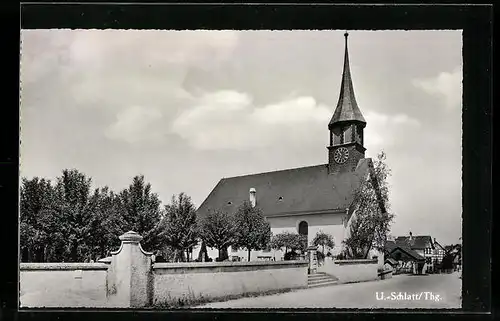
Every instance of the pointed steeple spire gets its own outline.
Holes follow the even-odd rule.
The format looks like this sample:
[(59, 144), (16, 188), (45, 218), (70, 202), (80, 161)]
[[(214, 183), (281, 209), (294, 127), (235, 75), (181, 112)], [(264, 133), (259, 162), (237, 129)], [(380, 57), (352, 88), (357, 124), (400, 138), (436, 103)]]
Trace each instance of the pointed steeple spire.
[(346, 30), (345, 37), (345, 49), (344, 64), (341, 87), (340, 94), (337, 106), (329, 124), (329, 129), (334, 124), (339, 122), (350, 121), (357, 121), (361, 122), (366, 123), (366, 122), (358, 106), (355, 98), (353, 86), (351, 76), (349, 63), (348, 48), (347, 42), (348, 34)]

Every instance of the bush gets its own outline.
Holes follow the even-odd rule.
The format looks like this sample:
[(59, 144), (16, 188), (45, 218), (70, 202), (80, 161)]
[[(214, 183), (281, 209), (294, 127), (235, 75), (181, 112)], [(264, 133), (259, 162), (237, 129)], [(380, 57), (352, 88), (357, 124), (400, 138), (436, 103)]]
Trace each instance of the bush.
[(298, 258), (299, 254), (293, 251), (290, 252), (287, 252), (284, 256), (284, 260), (296, 260)]
[(337, 255), (336, 258), (338, 260), (345, 260), (346, 258), (346, 257), (345, 253), (341, 253)]

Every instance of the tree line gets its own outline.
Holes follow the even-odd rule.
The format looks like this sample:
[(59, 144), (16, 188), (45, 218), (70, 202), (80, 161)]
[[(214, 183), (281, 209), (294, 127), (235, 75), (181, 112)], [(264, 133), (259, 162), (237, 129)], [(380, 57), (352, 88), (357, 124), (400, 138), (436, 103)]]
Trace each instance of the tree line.
[[(170, 203), (162, 206), (160, 199), (142, 175), (134, 176), (129, 186), (117, 193), (106, 186), (92, 189), (92, 179), (76, 169), (66, 169), (53, 181), (43, 178), (22, 179), (20, 190), (20, 236), (21, 258), (22, 262), (77, 262), (94, 261), (107, 256), (121, 245), (118, 236), (132, 229), (144, 237), (141, 244), (146, 251), (155, 251), (169, 261), (190, 261), (193, 250), (201, 242), (201, 250), (196, 260), (208, 261), (206, 247), (218, 249), (218, 260), (227, 259), (227, 247), (246, 249), (249, 261), (251, 251), (269, 249), (285, 249), (285, 259), (293, 258), (297, 251), (305, 251), (308, 245), (306, 237), (297, 233), (285, 232), (273, 236), (270, 227), (261, 210), (247, 201), (240, 204), (235, 213), (214, 210), (204, 217), (196, 217), (196, 209), (190, 197), (184, 193), (172, 196)], [(356, 190), (357, 214), (352, 220), (349, 237), (343, 241), (345, 258), (366, 258), (370, 249), (383, 247), (393, 215), (386, 212), (388, 205), (388, 187), (386, 179), (390, 172), (385, 162), (385, 154), (381, 153), (375, 163), (374, 170), (378, 186), (374, 188), (373, 180), (367, 180)], [(324, 256), (324, 249), (335, 245), (332, 236), (321, 232), (314, 239), (311, 245), (320, 245)], [(385, 208), (380, 206), (381, 201), (385, 203)]]
[[(65, 169), (55, 181), (37, 177), (30, 179), (22, 178), (20, 192), (20, 236), (21, 258), (23, 262), (77, 262), (94, 261), (107, 256), (121, 245), (118, 236), (130, 230), (135, 231), (144, 237), (141, 244), (146, 251), (152, 251), (170, 261), (189, 261), (195, 246), (202, 242), (202, 248), (213, 247), (227, 253), (227, 247), (231, 245), (247, 249), (249, 254), (253, 250), (259, 250), (267, 247), (271, 239), (270, 226), (258, 208), (253, 208), (248, 201), (241, 205), (228, 223), (229, 213), (214, 212), (203, 218), (197, 218), (195, 206), (189, 196), (184, 193), (172, 196), (170, 204), (162, 206), (157, 194), (152, 192), (151, 184), (145, 181), (144, 176), (135, 176), (128, 187), (117, 193), (106, 187), (92, 189), (92, 179), (76, 169)], [(206, 251), (200, 251), (200, 255), (207, 255)], [(224, 253), (219, 253), (219, 258), (224, 258)]]

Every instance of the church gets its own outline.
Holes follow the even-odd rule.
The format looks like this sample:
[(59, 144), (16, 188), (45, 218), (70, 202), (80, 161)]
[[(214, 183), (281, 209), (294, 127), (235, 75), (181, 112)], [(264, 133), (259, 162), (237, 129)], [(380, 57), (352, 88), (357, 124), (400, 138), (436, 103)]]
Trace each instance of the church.
[[(333, 235), (335, 246), (330, 252), (335, 256), (343, 250), (342, 241), (348, 236), (349, 224), (355, 212), (354, 193), (363, 181), (371, 178), (370, 172), (373, 168), (371, 159), (365, 157), (364, 137), (363, 132), (367, 124), (356, 102), (350, 70), (347, 40), (349, 34), (345, 33), (345, 52), (340, 94), (336, 108), (328, 125), (329, 143), (327, 147), (328, 163), (312, 166), (267, 172), (221, 179), (197, 210), (198, 217), (203, 217), (213, 210), (221, 210), (231, 215), (236, 212), (238, 207), (246, 200), (261, 209), (270, 225), (273, 235), (286, 231), (307, 235), (309, 245), (318, 231)], [(266, 251), (252, 251), (251, 260), (263, 258), (279, 260), (283, 259), (283, 252), (268, 250)], [(235, 257), (246, 258), (248, 253), (243, 249), (229, 249), (229, 258)], [(208, 255), (214, 259), (217, 257), (217, 250), (207, 249)], [(199, 246), (192, 255), (196, 257), (199, 251)]]

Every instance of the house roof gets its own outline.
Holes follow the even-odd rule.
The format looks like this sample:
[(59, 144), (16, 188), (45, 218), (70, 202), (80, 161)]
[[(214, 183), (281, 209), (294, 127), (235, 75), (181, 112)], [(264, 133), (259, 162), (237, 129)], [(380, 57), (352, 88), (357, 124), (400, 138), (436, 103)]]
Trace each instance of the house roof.
[(396, 241), (387, 240), (389, 241), (386, 241), (384, 248), (387, 253), (389, 253), (397, 246), (395, 242)]
[(197, 215), (201, 217), (206, 216), (211, 210), (221, 210), (233, 215), (239, 206), (245, 201), (249, 200), (249, 188), (256, 188), (256, 206), (260, 208), (265, 216), (270, 217), (284, 215), (317, 213), (322, 212), (344, 211), (353, 203), (354, 192), (368, 172), (370, 159), (361, 159), (355, 171), (333, 174), (329, 174), (327, 164), (248, 175), (221, 179), (206, 199), (197, 210)]
[(344, 63), (340, 94), (337, 106), (329, 124), (329, 130), (336, 123), (347, 121), (356, 121), (366, 123), (366, 122), (357, 104), (356, 100), (350, 71), (348, 49), (347, 42), (347, 38), (348, 34), (346, 32), (345, 37), (345, 50)]
[(396, 238), (395, 240), (396, 244), (401, 245), (405, 245), (411, 248), (412, 249), (417, 249), (434, 248), (433, 242), (431, 236), (425, 235), (423, 236), (412, 236), (411, 241), (409, 236), (401, 236)]
[(385, 262), (386, 263), (388, 263), (393, 266), (398, 264), (398, 262), (394, 259), (390, 257), (386, 259)]
[(412, 259), (419, 261), (425, 260), (425, 258), (423, 257), (415, 251), (408, 247), (403, 245), (398, 245), (391, 250), (389, 255), (390, 255), (392, 258), (394, 254), (399, 251), (405, 254)]
[(440, 249), (444, 251), (445, 249), (441, 244), (436, 241), (433, 242), (433, 243), (436, 249), (437, 247), (438, 251)]

